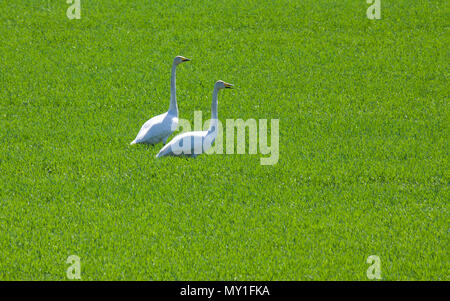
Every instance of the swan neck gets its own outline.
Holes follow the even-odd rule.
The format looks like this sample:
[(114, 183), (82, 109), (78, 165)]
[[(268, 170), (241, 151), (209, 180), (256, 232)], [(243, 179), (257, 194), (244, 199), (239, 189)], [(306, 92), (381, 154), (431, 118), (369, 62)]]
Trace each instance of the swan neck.
[(218, 95), (219, 89), (218, 89), (215, 87), (213, 91), (212, 99), (211, 112), (211, 117), (210, 126), (208, 131), (210, 132), (216, 129), (218, 122)]
[(176, 67), (178, 66), (174, 63), (172, 67), (171, 73), (170, 92), (170, 102), (169, 113), (178, 116), (178, 110), (176, 98)]

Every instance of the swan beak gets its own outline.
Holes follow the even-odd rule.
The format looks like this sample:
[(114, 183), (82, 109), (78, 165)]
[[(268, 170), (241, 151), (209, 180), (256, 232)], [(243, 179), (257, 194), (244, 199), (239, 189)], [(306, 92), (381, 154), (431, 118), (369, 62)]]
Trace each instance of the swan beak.
[(224, 83), (225, 88), (231, 89), (233, 86), (233, 85), (228, 83)]

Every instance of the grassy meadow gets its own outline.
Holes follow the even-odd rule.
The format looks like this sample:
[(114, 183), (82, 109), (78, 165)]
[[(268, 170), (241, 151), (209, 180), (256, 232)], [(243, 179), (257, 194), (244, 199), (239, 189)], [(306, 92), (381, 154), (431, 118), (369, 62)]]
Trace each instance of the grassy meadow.
[[(66, 280), (67, 256), (80, 256), (82, 280), (367, 280), (368, 255), (380, 256), (382, 280), (449, 280), (449, 54), (449, 5), (447, 1), (381, 0), (381, 20), (368, 20), (366, 0), (179, 1), (81, 0), (81, 19), (68, 20), (66, 1), (17, 1), (0, 1), (0, 280)], [(219, 78), (236, 86), (219, 94), (219, 119), (279, 119), (279, 162), (273, 165), (260, 165), (261, 154), (203, 155), (195, 159), (154, 157), (163, 146), (129, 145), (147, 118), (166, 112), (169, 106), (170, 67), (176, 54), (192, 59), (177, 68), (177, 95), (180, 118), (193, 121), (195, 111), (202, 110), (204, 120), (209, 119), (213, 85)]]

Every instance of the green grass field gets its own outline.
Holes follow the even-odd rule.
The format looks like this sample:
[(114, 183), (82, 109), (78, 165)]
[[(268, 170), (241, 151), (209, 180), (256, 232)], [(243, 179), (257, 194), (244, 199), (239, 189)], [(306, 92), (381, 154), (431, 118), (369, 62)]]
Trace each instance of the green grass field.
[[(381, 275), (384, 280), (449, 280), (449, 112), (448, 99), (450, 7), (447, 1), (381, 0), (382, 20), (368, 20), (366, 0), (244, 1), (103, 1), (81, 0), (81, 20), (68, 20), (66, 1), (0, 1), (0, 280), (65, 280), (69, 254), (81, 257), (81, 280), (367, 280), (367, 256), (378, 255), (381, 260)], [(204, 155), (194, 159), (154, 158), (162, 146), (129, 145), (146, 119), (168, 110), (170, 67), (176, 54), (193, 59), (177, 68), (177, 94), (180, 117), (193, 121), (193, 111), (201, 110), (205, 119), (209, 118), (212, 87), (219, 78), (235, 85), (236, 89), (219, 93), (219, 119), (280, 119), (279, 162), (272, 166), (260, 166), (261, 155)]]

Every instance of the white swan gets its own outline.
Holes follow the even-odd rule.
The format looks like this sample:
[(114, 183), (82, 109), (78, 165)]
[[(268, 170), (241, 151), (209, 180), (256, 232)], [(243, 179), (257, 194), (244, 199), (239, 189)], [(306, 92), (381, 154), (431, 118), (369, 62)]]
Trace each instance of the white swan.
[(227, 88), (231, 88), (233, 85), (220, 80), (215, 83), (213, 92), (212, 101), (210, 125), (208, 131), (196, 131), (183, 133), (176, 136), (160, 150), (156, 157), (171, 156), (187, 156), (194, 157), (209, 150), (213, 143), (217, 135), (218, 113), (218, 93), (220, 89)]
[(135, 139), (130, 143), (131, 145), (139, 143), (150, 144), (154, 145), (161, 142), (165, 143), (170, 135), (175, 131), (178, 125), (178, 110), (176, 98), (176, 68), (179, 64), (191, 60), (181, 56), (176, 56), (173, 62), (171, 74), (170, 99), (170, 106), (168, 112), (154, 117), (148, 120), (141, 128)]

